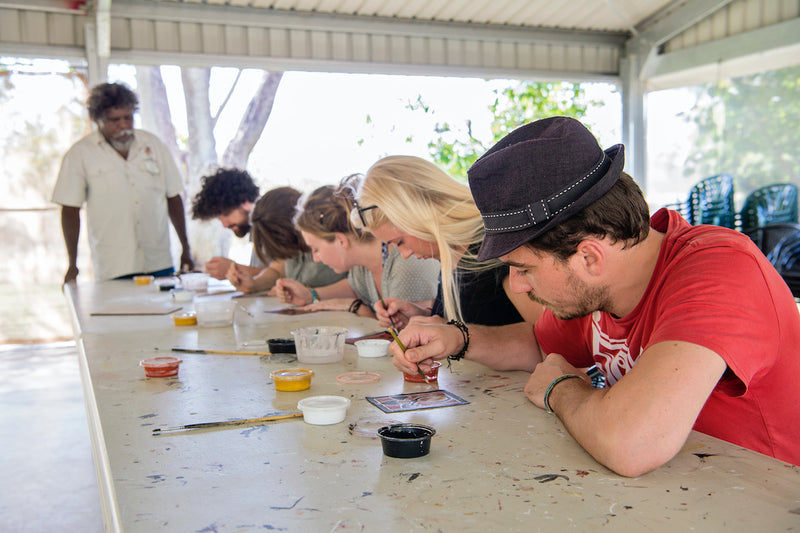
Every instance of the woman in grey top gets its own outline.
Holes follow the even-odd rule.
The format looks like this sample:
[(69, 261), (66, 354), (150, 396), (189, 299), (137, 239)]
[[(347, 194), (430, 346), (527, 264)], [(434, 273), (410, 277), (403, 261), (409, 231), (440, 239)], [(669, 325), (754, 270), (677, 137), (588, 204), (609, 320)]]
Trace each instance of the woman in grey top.
[(284, 301), (312, 310), (337, 310), (350, 311), (363, 316), (374, 316), (372, 306), (382, 298), (399, 298), (429, 308), (436, 295), (440, 267), (438, 261), (430, 259), (403, 258), (395, 247), (390, 250), (371, 234), (354, 229), (350, 222), (350, 213), (353, 207), (353, 190), (351, 183), (356, 177), (345, 178), (339, 187), (324, 186), (317, 189), (300, 203), (294, 224), (299, 229), (315, 260), (324, 263), (337, 273), (348, 272), (347, 278), (331, 285), (313, 290), (292, 279), (281, 279), (276, 283), (277, 295)]
[(249, 270), (239, 265), (234, 265), (229, 272), (227, 277), (238, 290), (248, 293), (272, 290), (277, 279), (285, 276), (312, 287), (325, 286), (345, 278), (346, 273), (336, 273), (324, 264), (317, 263), (313, 260), (309, 247), (293, 223), (293, 219), (296, 214), (296, 205), (301, 196), (300, 192), (290, 187), (279, 187), (269, 191), (257, 200), (253, 208), (250, 218), (254, 251), (258, 258), (266, 267), (254, 276), (250, 274)]

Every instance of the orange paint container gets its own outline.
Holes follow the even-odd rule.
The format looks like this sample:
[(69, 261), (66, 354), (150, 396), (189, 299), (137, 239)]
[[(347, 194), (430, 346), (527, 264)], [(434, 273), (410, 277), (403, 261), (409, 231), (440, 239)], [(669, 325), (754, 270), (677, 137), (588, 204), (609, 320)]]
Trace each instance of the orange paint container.
[(172, 316), (175, 326), (188, 326), (197, 324), (197, 320), (196, 313), (192, 311), (187, 312), (182, 312), (173, 314)]
[[(437, 381), (439, 368), (441, 366), (440, 362), (436, 361), (431, 365), (431, 369), (426, 373), (426, 376), (430, 382)], [(403, 374), (405, 382), (425, 383), (423, 377), (418, 374), (409, 374), (404, 372)]]
[(140, 364), (144, 369), (146, 377), (167, 377), (177, 375), (180, 363), (182, 363), (182, 360), (173, 356), (162, 356), (141, 360)]
[(276, 390), (287, 392), (306, 390), (310, 388), (311, 379), (314, 374), (312, 369), (298, 368), (296, 369), (288, 369), (275, 371), (270, 374), (270, 378), (274, 381)]

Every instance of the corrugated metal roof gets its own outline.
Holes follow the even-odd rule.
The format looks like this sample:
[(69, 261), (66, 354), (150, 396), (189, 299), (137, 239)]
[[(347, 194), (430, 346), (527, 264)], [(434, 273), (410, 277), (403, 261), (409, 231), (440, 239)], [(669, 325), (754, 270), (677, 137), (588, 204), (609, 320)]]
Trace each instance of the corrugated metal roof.
[[(617, 81), (624, 76), (644, 79), (649, 88), (683, 82), (687, 74), (697, 79), (699, 68), (721, 73), (720, 66), (740, 57), (750, 57), (749, 68), (778, 68), (799, 60), (800, 0), (173, 0), (0, 0), (0, 54), (75, 59), (98, 57), (109, 62), (250, 67), (279, 70), (439, 75)], [(633, 70), (623, 74), (626, 59)]]
[(540, 28), (629, 33), (631, 29), (667, 6), (675, 0), (425, 0), (278, 0), (274, 1), (250, 0), (161, 0), (177, 3), (244, 7), (301, 13), (318, 13), (365, 17), (384, 17), (407, 21), (455, 22)]

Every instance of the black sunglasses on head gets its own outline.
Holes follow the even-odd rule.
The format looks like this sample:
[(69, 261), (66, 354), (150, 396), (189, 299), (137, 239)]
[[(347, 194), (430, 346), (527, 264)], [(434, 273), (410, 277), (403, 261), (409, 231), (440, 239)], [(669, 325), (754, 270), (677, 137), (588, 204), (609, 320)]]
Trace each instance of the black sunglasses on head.
[(359, 207), (358, 202), (354, 200), (354, 208), (352, 209), (350, 218), (354, 225), (357, 225), (357, 219), (361, 224), (361, 228), (366, 228), (368, 224), (364, 219), (363, 212), (375, 209), (379, 206), (375, 205), (364, 207)]

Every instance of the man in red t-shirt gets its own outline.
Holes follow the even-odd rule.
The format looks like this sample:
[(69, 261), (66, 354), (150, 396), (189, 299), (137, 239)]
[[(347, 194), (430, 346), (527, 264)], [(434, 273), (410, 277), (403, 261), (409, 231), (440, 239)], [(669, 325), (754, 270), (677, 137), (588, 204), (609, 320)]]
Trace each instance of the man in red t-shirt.
[[(676, 213), (661, 209), (651, 218), (643, 194), (632, 178), (623, 172), (624, 150), (620, 144), (603, 151), (591, 133), (578, 120), (555, 116), (520, 127), (491, 148), (469, 170), (470, 188), (483, 217), (486, 234), (478, 259), (499, 258), (511, 266), (511, 287), (548, 308), (533, 329), (524, 324), (496, 327), (458, 324), (454, 327), (412, 324), (399, 335), (407, 348), (406, 353), (393, 344), (394, 365), (407, 371), (456, 354), (498, 369), (532, 371), (524, 392), (533, 403), (558, 415), (571, 434), (596, 460), (622, 475), (636, 476), (663, 465), (680, 450), (692, 428), (794, 464), (800, 464), (800, 416), (794, 406), (800, 405), (800, 313), (785, 282), (747, 236), (716, 226), (691, 226)], [(595, 389), (585, 371), (596, 364), (608, 386)]]

